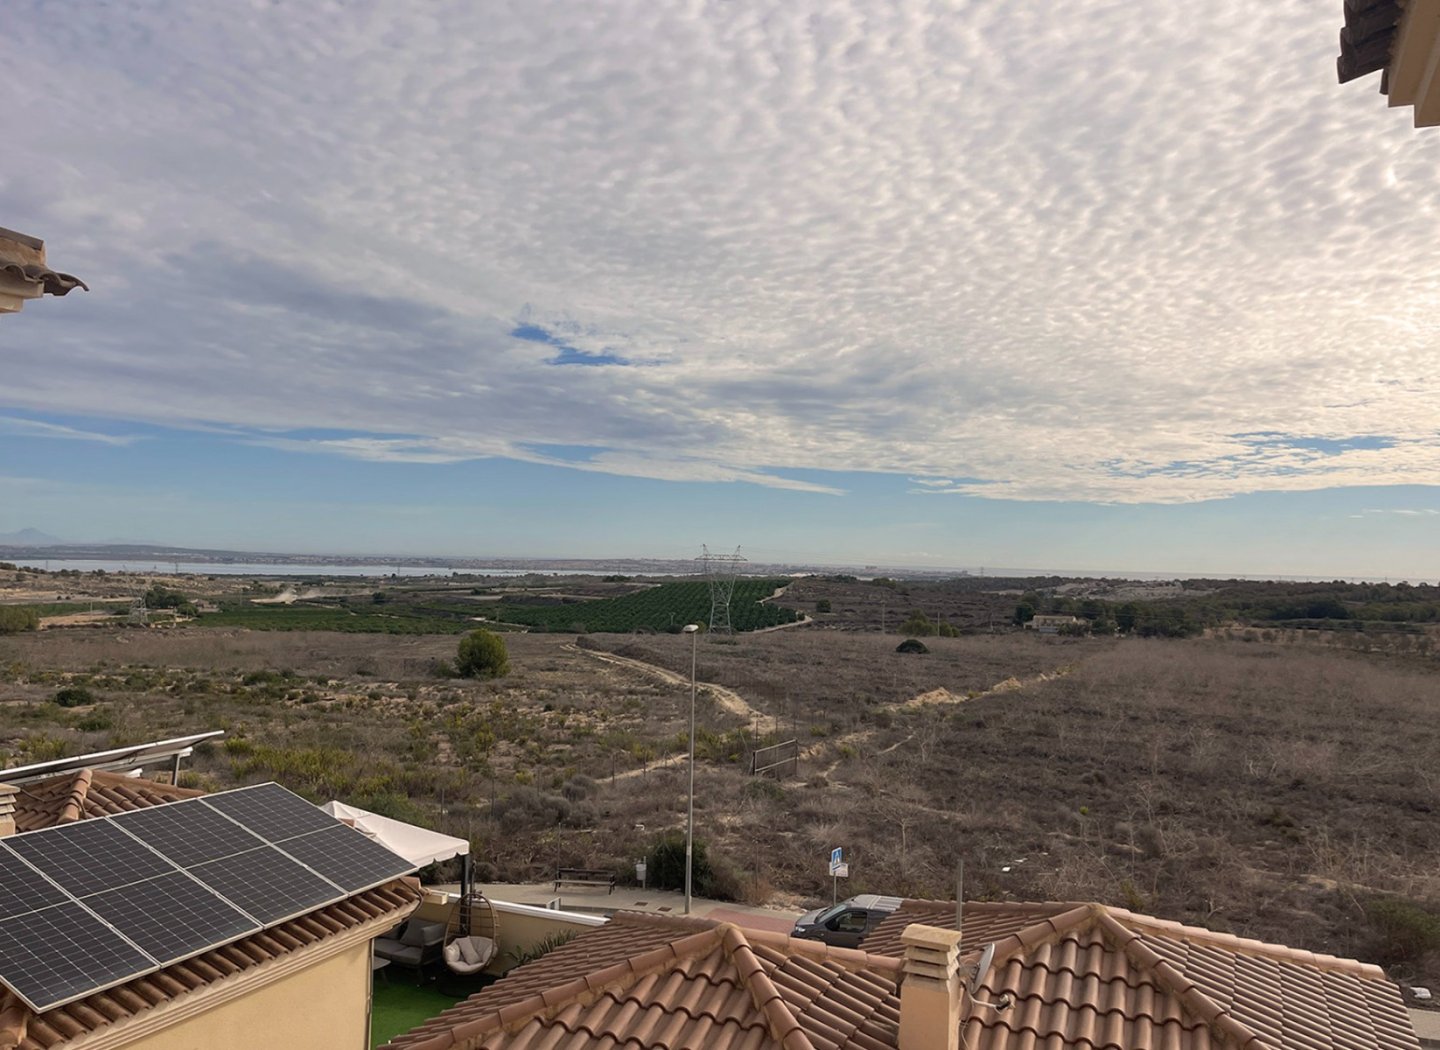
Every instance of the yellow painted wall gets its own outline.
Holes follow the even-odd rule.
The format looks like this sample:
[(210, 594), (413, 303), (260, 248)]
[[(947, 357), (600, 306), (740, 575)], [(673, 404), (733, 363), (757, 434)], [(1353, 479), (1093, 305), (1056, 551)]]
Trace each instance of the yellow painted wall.
[(367, 1050), (370, 982), (370, 941), (363, 941), (340, 954), (198, 1016), (126, 1045), (126, 1050), (254, 1050), (257, 1046), (311, 1050)]
[(531, 949), (546, 937), (564, 932), (582, 933), (591, 928), (556, 917), (555, 918), (504, 913), (498, 916), (499, 931), (497, 959), (487, 968), (486, 973), (500, 973), (517, 965), (512, 954)]

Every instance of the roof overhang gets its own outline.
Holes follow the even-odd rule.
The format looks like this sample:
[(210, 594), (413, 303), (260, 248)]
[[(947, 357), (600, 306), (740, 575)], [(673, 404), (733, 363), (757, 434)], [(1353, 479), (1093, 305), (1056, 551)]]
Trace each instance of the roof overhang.
[(1392, 107), (1413, 106), (1415, 127), (1440, 126), (1440, 0), (1344, 0), (1345, 25), (1341, 32), (1341, 52), (1336, 66), (1341, 84), (1378, 70), (1382, 72), (1380, 88)]
[(1440, 0), (1409, 0), (1404, 9), (1387, 73), (1389, 104), (1393, 106), (1414, 106), (1415, 127), (1440, 126)]
[(44, 242), (37, 238), (0, 227), (0, 313), (18, 312), (26, 301), (46, 295), (63, 296), (76, 287), (89, 289), (79, 278), (50, 269), (46, 263)]

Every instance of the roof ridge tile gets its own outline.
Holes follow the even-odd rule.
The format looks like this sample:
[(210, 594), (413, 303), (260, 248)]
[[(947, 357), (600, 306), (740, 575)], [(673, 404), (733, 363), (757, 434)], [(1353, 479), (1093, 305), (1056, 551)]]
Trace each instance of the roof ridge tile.
[(1102, 905), (1099, 917), (1099, 927), (1116, 947), (1120, 948), (1135, 965), (1145, 967), (1155, 974), (1158, 982), (1178, 999), (1185, 1010), (1207, 1027), (1221, 1044), (1233, 1047), (1237, 1050), (1255, 1050), (1266, 1045), (1259, 1034), (1241, 1022), (1228, 1009), (1217, 1002), (1171, 962), (1162, 958), (1145, 944), (1140, 933), (1122, 924), (1109, 908)]
[(765, 1019), (773, 1037), (787, 1050), (816, 1050), (787, 1001), (768, 974), (746, 938), (746, 933), (732, 922), (720, 925), (721, 942), (731, 963), (740, 975), (741, 983)]

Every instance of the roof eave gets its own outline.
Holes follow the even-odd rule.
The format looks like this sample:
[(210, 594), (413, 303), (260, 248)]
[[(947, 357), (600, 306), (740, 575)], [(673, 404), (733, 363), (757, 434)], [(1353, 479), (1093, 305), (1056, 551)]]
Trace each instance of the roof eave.
[(1387, 70), (1388, 101), (1391, 106), (1413, 106), (1415, 127), (1440, 126), (1440, 0), (1408, 0), (1401, 17)]

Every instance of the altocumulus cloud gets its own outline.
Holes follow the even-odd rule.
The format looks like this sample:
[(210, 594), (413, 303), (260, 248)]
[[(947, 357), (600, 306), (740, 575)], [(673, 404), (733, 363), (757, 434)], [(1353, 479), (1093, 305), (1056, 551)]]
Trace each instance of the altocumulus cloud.
[(67, 10), (20, 0), (0, 9), (0, 48), (9, 80), (45, 102), (9, 114), (0, 216), (49, 238), (53, 261), (84, 274), (96, 291), (4, 322), (0, 403), (22, 410), (239, 429), (245, 436), (328, 454), (434, 462), (485, 456), (543, 459), (536, 447), (594, 448), (594, 456), (544, 460), (613, 473), (819, 488), (784, 476), (802, 469), (885, 471), (919, 479), (918, 490), (1018, 499), (1185, 501), (1262, 490), (1434, 481), (1440, 474), (1440, 240), (1433, 236), (1440, 135), (1418, 135), (1367, 92), (1333, 85), (1337, 7), (1296, 0), (1179, 5), (1168, 0), (915, 3), (643, 0), (242, 5), (212, 0)]

